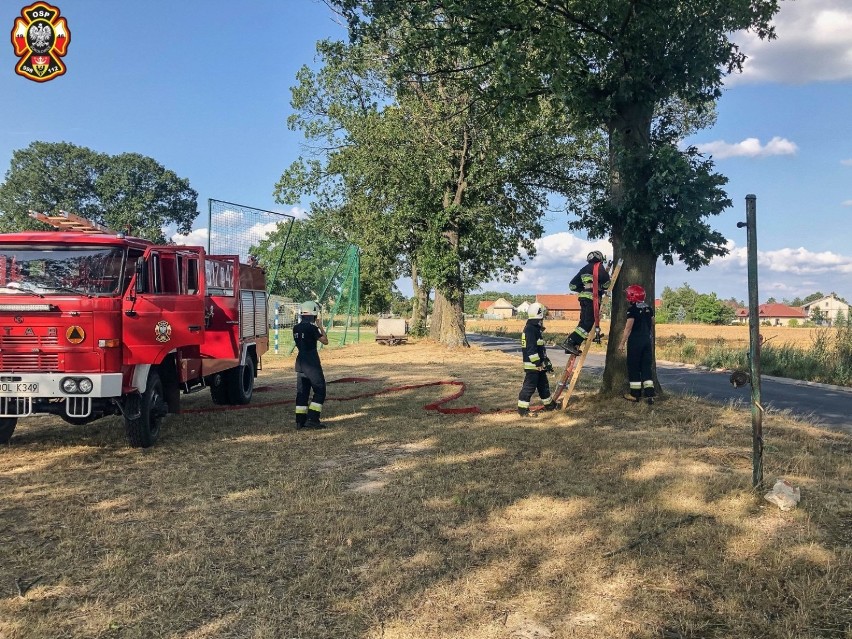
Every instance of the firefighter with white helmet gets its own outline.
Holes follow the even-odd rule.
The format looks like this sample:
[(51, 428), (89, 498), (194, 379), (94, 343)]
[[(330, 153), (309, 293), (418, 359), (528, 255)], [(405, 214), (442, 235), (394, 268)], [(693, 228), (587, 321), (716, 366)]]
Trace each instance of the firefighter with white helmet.
[(538, 392), (544, 406), (544, 410), (553, 410), (557, 407), (551, 395), (547, 373), (552, 371), (552, 365), (547, 357), (543, 334), (544, 328), (543, 321), (548, 309), (539, 303), (533, 303), (528, 310), (528, 318), (521, 337), (522, 355), (525, 376), (518, 400), (518, 414), (523, 417), (530, 416), (530, 401), (534, 392)]
[[(604, 256), (601, 251), (596, 250), (588, 253), (587, 258), (587, 263), (574, 277), (569, 284), (569, 290), (578, 293), (580, 308), (580, 317), (578, 325), (565, 341), (562, 346), (568, 354), (577, 355), (581, 353), (579, 346), (587, 339), (589, 332), (597, 321), (595, 305), (605, 293), (610, 283), (610, 276), (603, 264)], [(595, 288), (597, 288), (598, 300), (593, 299)], [(597, 284), (593, 281), (597, 271)]]
[(628, 401), (638, 402), (644, 397), (648, 404), (654, 404), (655, 391), (652, 372), (654, 310), (645, 301), (646, 294), (644, 288), (636, 283), (626, 288), (626, 296), (629, 304), (626, 323), (619, 346), (620, 352), (626, 350), (626, 355), (630, 392), (624, 396)]
[(325, 428), (320, 419), (326, 392), (326, 383), (317, 348), (317, 342), (328, 345), (328, 338), (318, 319), (320, 308), (315, 301), (306, 301), (301, 305), (300, 321), (293, 326), (293, 335), (298, 352), (295, 364), (296, 380), (296, 428)]

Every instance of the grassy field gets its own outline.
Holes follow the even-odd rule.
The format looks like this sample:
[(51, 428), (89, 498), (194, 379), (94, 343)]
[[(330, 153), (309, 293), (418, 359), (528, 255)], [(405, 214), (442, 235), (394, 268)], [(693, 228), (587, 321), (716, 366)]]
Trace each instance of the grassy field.
[[(0, 505), (0, 635), (3, 639), (114, 638), (234, 639), (289, 638), (437, 639), (628, 638), (852, 638), (852, 438), (771, 413), (764, 418), (766, 483), (783, 476), (802, 490), (802, 503), (784, 513), (751, 488), (751, 419), (747, 410), (670, 397), (653, 406), (601, 401), (593, 394), (597, 381), (585, 377), (568, 410), (521, 421), (513, 411), (522, 377), (517, 357), (478, 349), (448, 350), (424, 341), (389, 348), (368, 343), (322, 352), (327, 379), (369, 378), (365, 381), (331, 384), (324, 414), (327, 431), (294, 431), (292, 358), (267, 356), (253, 405), (243, 411), (215, 409), (206, 393), (186, 397), (186, 414), (171, 417), (156, 448), (126, 449), (117, 418), (75, 428), (49, 417), (23, 421), (9, 446), (0, 447), (0, 468), (4, 497)], [(460, 391), (460, 386), (434, 385), (404, 390), (399, 386), (463, 381), (466, 393), (446, 407), (480, 407), (482, 414), (443, 415), (423, 407)]]
[[(742, 346), (746, 351), (748, 347), (749, 333), (747, 325), (734, 325), (718, 326), (702, 324), (657, 324), (656, 335), (658, 341), (681, 335), (690, 340), (722, 340), (733, 346)], [(797, 328), (761, 326), (760, 332), (766, 340), (771, 340), (773, 344), (788, 344), (798, 347), (807, 347), (811, 345), (815, 336), (823, 329), (813, 328)], [(520, 333), (526, 321), (519, 319), (509, 320), (467, 320), (467, 329), (471, 331), (487, 331), (491, 332), (502, 329), (509, 333)], [(545, 320), (546, 335), (569, 334), (577, 325), (577, 321), (553, 320)], [(600, 324), (604, 333), (608, 333), (609, 323), (605, 321)]]

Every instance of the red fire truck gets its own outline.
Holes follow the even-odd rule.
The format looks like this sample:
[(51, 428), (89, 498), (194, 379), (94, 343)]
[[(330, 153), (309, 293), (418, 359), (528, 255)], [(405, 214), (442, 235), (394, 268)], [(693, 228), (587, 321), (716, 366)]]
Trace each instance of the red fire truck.
[(84, 424), (107, 415), (122, 415), (129, 444), (143, 448), (155, 444), (165, 415), (180, 412), (180, 395), (208, 388), (216, 404), (249, 404), (262, 355), (268, 350), (267, 303), (264, 272), (259, 268), (241, 263), (237, 255), (207, 255), (202, 247), (160, 245), (115, 233), (72, 214), (52, 215), (33, 213), (36, 218), (62, 230), (0, 234), (0, 443), (9, 442), (19, 418), (37, 414), (53, 414), (72, 424)]

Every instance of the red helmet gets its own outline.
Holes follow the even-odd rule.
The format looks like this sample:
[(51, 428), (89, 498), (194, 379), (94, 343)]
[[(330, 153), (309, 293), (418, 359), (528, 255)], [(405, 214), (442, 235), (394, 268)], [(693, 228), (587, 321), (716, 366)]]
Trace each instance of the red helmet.
[(634, 283), (626, 288), (626, 294), (628, 302), (635, 303), (644, 301), (646, 293), (643, 287)]

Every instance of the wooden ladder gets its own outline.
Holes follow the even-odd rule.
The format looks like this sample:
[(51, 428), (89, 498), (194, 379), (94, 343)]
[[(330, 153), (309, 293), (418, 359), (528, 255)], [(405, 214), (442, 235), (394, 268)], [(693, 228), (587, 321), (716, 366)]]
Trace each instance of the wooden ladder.
[(52, 215), (35, 211), (29, 211), (30, 217), (49, 225), (60, 230), (64, 230), (92, 234), (114, 234), (116, 233), (106, 227), (91, 221), (81, 216), (60, 210), (58, 215)]

